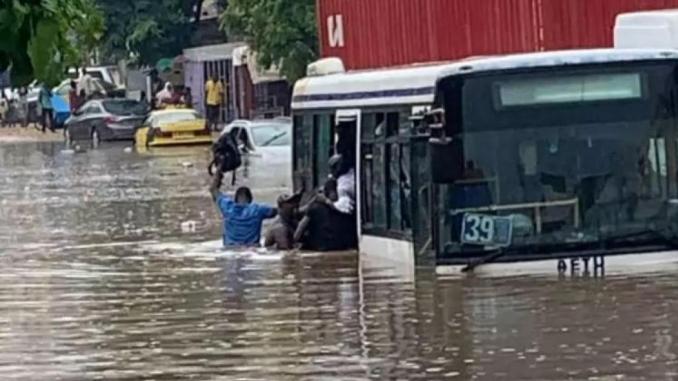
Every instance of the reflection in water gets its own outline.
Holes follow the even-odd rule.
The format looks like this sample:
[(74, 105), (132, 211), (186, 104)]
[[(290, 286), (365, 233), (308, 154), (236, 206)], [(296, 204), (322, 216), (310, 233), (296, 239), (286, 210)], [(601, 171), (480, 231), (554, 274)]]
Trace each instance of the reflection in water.
[[(355, 254), (312, 254), (220, 251), (219, 242), (220, 223), (206, 191), (207, 150), (197, 148), (164, 156), (125, 154), (122, 146), (112, 145), (98, 151), (72, 155), (61, 154), (60, 145), (0, 145), (0, 260), (4, 270), (0, 276), (0, 379), (41, 380), (143, 380), (450, 380), (589, 380), (670, 380), (678, 378), (673, 328), (677, 282), (672, 274), (627, 278), (561, 280), (530, 278), (440, 280), (424, 271), (412, 282), (403, 282), (389, 271), (361, 269)], [(279, 190), (258, 188), (258, 198), (271, 202)]]

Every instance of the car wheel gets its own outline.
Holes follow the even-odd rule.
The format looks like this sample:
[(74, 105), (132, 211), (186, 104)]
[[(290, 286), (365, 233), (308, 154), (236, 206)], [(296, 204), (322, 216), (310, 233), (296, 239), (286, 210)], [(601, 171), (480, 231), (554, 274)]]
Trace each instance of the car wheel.
[(98, 129), (94, 129), (92, 133), (92, 147), (95, 148), (95, 149), (100, 147), (101, 143), (101, 138)]

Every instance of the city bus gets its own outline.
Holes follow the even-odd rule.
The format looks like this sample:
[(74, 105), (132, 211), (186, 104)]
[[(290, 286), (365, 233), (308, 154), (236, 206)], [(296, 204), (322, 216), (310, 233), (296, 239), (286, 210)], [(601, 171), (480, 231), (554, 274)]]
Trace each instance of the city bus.
[[(361, 253), (372, 258), (380, 257), (401, 267), (413, 270), (415, 263), (434, 263), (431, 249), (430, 208), (431, 184), (428, 155), (429, 133), (423, 129), (424, 114), (433, 104), (436, 79), (443, 69), (449, 67), (449, 63), (414, 65), (383, 70), (345, 72), (341, 61), (331, 57), (310, 65), (308, 71), (310, 75), (295, 84), (292, 102), (293, 118), (293, 181), (295, 190), (314, 191), (322, 185), (329, 175), (328, 159), (335, 153), (336, 138), (342, 130), (354, 138), (357, 155), (357, 221)], [(418, 259), (414, 260), (416, 251)]]
[(675, 248), (678, 217), (677, 112), (678, 52), (659, 50), (614, 50), (608, 49), (535, 53), (471, 59), (457, 62), (358, 72), (345, 72), (335, 59), (309, 66), (310, 75), (296, 84), (293, 97), (294, 138), (293, 159), (295, 189), (314, 190), (328, 177), (327, 159), (333, 154), (336, 135), (346, 129), (354, 131), (356, 153), (357, 219), (361, 256), (381, 258), (405, 269), (433, 265), (439, 274), (454, 274), (471, 271), (508, 274), (530, 272), (593, 276), (653, 264), (678, 264)]

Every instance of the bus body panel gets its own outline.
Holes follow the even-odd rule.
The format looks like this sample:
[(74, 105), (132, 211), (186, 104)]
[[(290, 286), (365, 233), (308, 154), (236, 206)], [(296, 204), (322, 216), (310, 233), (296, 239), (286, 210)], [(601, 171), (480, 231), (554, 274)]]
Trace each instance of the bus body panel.
[(393, 239), (363, 234), (360, 240), (360, 252), (363, 259), (371, 268), (393, 268), (398, 269), (398, 273), (401, 275), (413, 276), (415, 271), (414, 250), (413, 243), (410, 241)]
[[(364, 141), (360, 131), (362, 125), (369, 122), (376, 112), (386, 114), (394, 110), (403, 115), (402, 109), (433, 105), (434, 89), (439, 79), (443, 77), (492, 74), (499, 75), (503, 73), (528, 72), (536, 68), (545, 68), (557, 72), (560, 68), (584, 65), (629, 62), (644, 60), (678, 60), (678, 52), (663, 50), (630, 50), (597, 49), (523, 54), (501, 57), (480, 58), (444, 64), (336, 74), (302, 79), (295, 84), (292, 107), (295, 118), (295, 132), (311, 129), (316, 130), (315, 121), (319, 115), (331, 115), (336, 124), (336, 115), (348, 110), (360, 110), (360, 122), (355, 126), (359, 133), (356, 141), (357, 163), (357, 212), (362, 213), (361, 199), (364, 193), (370, 194), (371, 189), (361, 189), (368, 186), (363, 183), (363, 161), (367, 153), (361, 152)], [(432, 249), (430, 242), (419, 243), (415, 254), (415, 243), (410, 235), (375, 234), (375, 230), (363, 225), (360, 229), (360, 254), (365, 258), (387, 259), (397, 266), (412, 268), (417, 265), (421, 247)], [(436, 220), (441, 211), (430, 209), (431, 221), (429, 236), (436, 235)], [(295, 161), (299, 155), (298, 151), (312, 148), (303, 148), (312, 140), (307, 137), (302, 145), (295, 135)], [(434, 209), (438, 196), (434, 190), (429, 190), (430, 204)], [(361, 219), (358, 213), (358, 226)], [(313, 171), (306, 170), (307, 175)]]

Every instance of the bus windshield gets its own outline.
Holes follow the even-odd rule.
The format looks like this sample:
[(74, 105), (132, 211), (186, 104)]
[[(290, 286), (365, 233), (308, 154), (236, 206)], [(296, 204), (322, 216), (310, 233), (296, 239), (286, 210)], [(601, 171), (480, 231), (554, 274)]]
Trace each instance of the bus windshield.
[[(445, 99), (446, 118), (454, 139), (462, 141), (461, 153), (449, 159), (463, 162), (463, 176), (455, 182), (436, 186), (439, 222), (439, 251), (452, 256), (496, 250), (500, 246), (519, 255), (557, 253), (593, 248), (606, 248), (610, 237), (636, 237), (614, 243), (627, 247), (658, 243), (660, 237), (673, 231), (672, 223), (678, 214), (678, 136), (676, 114), (675, 64), (649, 64), (644, 66), (596, 67), (583, 70), (556, 71), (480, 76), (441, 82), (438, 89), (439, 99)], [(636, 235), (649, 230), (658, 234)]]

